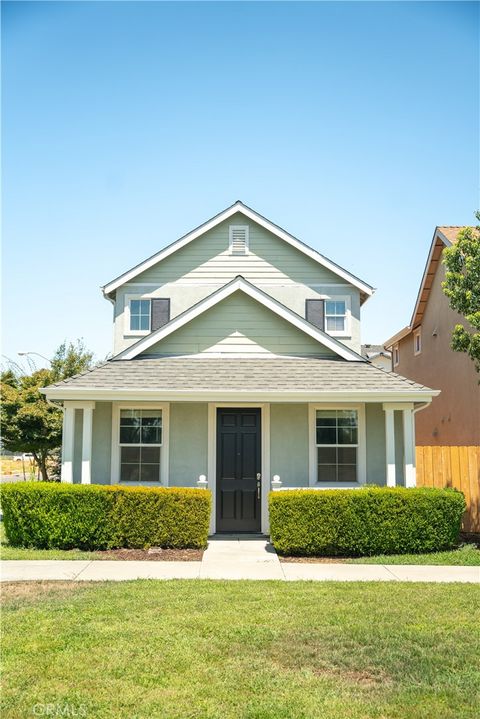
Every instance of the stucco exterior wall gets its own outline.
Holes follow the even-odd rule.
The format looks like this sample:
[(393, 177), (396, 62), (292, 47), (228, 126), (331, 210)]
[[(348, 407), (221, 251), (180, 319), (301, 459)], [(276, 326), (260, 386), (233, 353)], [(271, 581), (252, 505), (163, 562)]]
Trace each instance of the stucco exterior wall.
[(170, 438), (169, 457), (170, 473), (169, 482), (170, 486), (195, 487), (200, 474), (207, 475), (208, 437), (208, 403), (171, 403), (170, 408)]
[[(208, 403), (170, 402), (169, 449), (169, 485), (195, 487), (200, 474), (208, 475)], [(309, 434), (308, 403), (271, 403), (270, 408), (270, 466), (271, 476), (279, 474), (284, 487), (309, 487)], [(366, 480), (368, 484), (385, 485), (386, 477), (385, 444), (385, 416), (381, 403), (365, 403), (366, 439)], [(93, 414), (92, 469), (92, 482), (96, 484), (110, 484), (111, 477), (112, 425), (112, 402), (97, 402)], [(400, 412), (395, 412), (395, 435), (397, 483), (403, 484), (403, 432)], [(75, 423), (75, 444), (74, 483), (81, 482), (82, 412), (77, 409)]]
[(270, 404), (270, 466), (272, 476), (276, 474), (280, 476), (284, 487), (309, 487), (309, 441), (308, 404)]
[(480, 375), (475, 371), (473, 363), (466, 354), (452, 351), (450, 347), (451, 334), (455, 325), (462, 322), (462, 318), (450, 308), (447, 297), (443, 293), (441, 284), (445, 276), (444, 265), (439, 265), (432, 286), (421, 325), (421, 337), (422, 347), (420, 355), (414, 355), (414, 337), (412, 332), (399, 342), (399, 363), (395, 368), (395, 372), (432, 388), (441, 390), (441, 394), (435, 398), (430, 406), (416, 414), (416, 444), (428, 446), (449, 446), (480, 445)]

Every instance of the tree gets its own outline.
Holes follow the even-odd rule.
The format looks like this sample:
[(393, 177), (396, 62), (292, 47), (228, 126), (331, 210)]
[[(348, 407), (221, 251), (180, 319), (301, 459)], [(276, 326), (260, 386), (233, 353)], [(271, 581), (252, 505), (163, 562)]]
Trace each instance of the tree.
[(0, 414), (2, 426), (2, 443), (5, 449), (15, 452), (27, 452), (33, 455), (44, 481), (49, 481), (49, 465), (56, 451), (61, 446), (62, 434), (62, 413), (61, 409), (49, 404), (39, 389), (55, 382), (60, 381), (93, 367), (93, 354), (85, 349), (83, 341), (77, 340), (76, 344), (64, 342), (57, 350), (52, 360), (50, 369), (35, 370), (29, 374), (25, 374), (16, 366), (12, 364), (1, 376), (1, 383), (3, 399)]
[[(459, 313), (464, 316), (470, 328), (458, 323), (453, 330), (451, 346), (453, 350), (467, 353), (474, 363), (476, 370), (480, 372), (480, 225), (475, 227), (465, 227), (459, 233), (456, 243), (443, 251), (443, 259), (446, 269), (446, 277), (442, 285), (444, 293), (449, 297), (451, 307)], [(476, 220), (480, 223), (480, 212), (476, 212)]]

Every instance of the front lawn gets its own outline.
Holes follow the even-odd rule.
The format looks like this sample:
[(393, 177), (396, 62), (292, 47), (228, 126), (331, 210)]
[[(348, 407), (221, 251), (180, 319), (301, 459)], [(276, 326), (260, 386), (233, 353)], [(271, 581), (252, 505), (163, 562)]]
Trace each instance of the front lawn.
[(3, 587), (3, 716), (30, 717), (50, 703), (62, 710), (97, 719), (123, 717), (165, 719), (399, 719), (472, 719), (478, 716), (477, 694), (480, 684), (478, 665), (480, 589), (473, 585), (382, 584), (179, 581), (142, 581), (122, 583), (17, 583)]
[(366, 564), (401, 564), (405, 565), (412, 564), (464, 566), (480, 566), (480, 550), (476, 543), (466, 543), (453, 550), (420, 554), (390, 555), (379, 555), (371, 557), (364, 557), (347, 560), (349, 563)]

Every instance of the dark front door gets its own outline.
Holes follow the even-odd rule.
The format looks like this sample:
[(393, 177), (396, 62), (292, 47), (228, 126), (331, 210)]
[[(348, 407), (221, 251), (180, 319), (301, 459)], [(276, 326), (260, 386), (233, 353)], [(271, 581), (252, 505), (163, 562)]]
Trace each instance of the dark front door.
[(261, 421), (260, 409), (229, 409), (223, 408), (217, 410), (217, 500), (216, 515), (218, 532), (261, 532), (260, 474), (261, 470)]

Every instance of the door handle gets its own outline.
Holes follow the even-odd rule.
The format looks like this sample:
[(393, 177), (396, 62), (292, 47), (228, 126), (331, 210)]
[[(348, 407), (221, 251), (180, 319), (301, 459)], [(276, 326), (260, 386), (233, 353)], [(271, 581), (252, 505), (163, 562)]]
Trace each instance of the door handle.
[(257, 485), (257, 499), (260, 500), (261, 496), (261, 473), (257, 473), (256, 475)]

